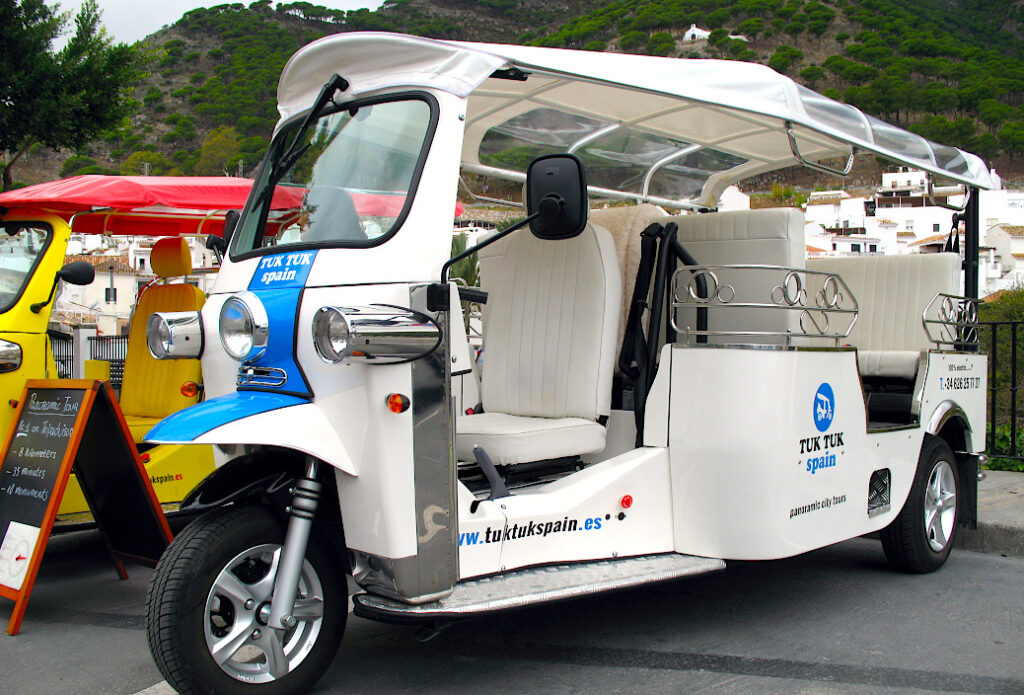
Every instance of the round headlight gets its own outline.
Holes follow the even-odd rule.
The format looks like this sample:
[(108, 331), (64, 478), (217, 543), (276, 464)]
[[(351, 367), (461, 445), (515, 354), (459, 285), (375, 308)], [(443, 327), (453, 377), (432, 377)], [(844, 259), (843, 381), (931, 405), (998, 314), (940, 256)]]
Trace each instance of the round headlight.
[(222, 306), (220, 314), (219, 329), (221, 341), (227, 353), (234, 359), (245, 362), (251, 362), (261, 357), (266, 348), (269, 329), (268, 319), (264, 307), (257, 297), (252, 292), (242, 292), (228, 299)]
[(147, 341), (149, 349), (153, 357), (157, 359), (167, 359), (170, 351), (170, 343), (171, 337), (170, 328), (166, 320), (157, 313), (151, 314), (147, 322)]
[(321, 307), (314, 316), (313, 325), (313, 339), (318, 355), (325, 361), (329, 363), (337, 363), (348, 357), (350, 350), (350, 329), (348, 321), (344, 314), (334, 307)]

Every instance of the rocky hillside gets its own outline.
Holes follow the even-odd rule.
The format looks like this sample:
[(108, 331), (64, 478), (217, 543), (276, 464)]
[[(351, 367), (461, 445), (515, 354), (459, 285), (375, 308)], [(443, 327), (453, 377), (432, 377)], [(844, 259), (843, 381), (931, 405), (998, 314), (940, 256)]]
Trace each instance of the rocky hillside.
[[(1012, 176), (1024, 169), (1024, 45), (1021, 41), (1024, 13), (1018, 0), (619, 0), (610, 3), (591, 0), (390, 0), (375, 12), (330, 10), (307, 2), (277, 3), (264, 0), (192, 10), (171, 26), (147, 38), (142, 45), (150, 59), (150, 74), (135, 88), (136, 114), (79, 153), (36, 152), (18, 167), (17, 178), (30, 182), (87, 172), (171, 174), (251, 173), (264, 151), (277, 114), (274, 102), (277, 76), (288, 57), (303, 44), (330, 33), (364, 30), (397, 31), (434, 37), (652, 54), (688, 58), (710, 57), (762, 62), (813, 88), (938, 141), (970, 149), (992, 160), (1002, 173)], [(710, 31), (710, 35), (689, 31), (692, 26)]]

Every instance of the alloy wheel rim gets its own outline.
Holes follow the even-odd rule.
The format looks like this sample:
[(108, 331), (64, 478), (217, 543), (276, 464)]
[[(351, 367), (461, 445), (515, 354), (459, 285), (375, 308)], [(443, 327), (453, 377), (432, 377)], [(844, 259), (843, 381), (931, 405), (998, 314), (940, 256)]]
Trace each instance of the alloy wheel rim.
[(265, 544), (242, 551), (226, 564), (215, 580), (207, 598), (203, 620), (204, 634), (208, 650), (219, 668), (234, 679), (247, 683), (265, 683), (279, 679), (297, 668), (310, 653), (322, 629), (324, 613), (323, 590), (319, 577), (307, 559), (303, 561), (293, 616), (297, 619), (295, 626), (285, 631), (272, 629), (265, 625), (283, 547), (277, 544)]
[(956, 508), (957, 504), (955, 479), (953, 469), (948, 461), (940, 460), (934, 466), (928, 477), (924, 497), (924, 527), (929, 546), (933, 552), (941, 552), (949, 545), (956, 520)]

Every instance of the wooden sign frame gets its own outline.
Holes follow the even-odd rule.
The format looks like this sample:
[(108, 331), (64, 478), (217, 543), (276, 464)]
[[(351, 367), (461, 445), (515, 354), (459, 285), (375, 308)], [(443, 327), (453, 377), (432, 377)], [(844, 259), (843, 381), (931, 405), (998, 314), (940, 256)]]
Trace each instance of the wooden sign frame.
[[(29, 542), (24, 538), (8, 542), (7, 557), (0, 557), (0, 562), (28, 561), (19, 587), (4, 585), (0, 566), (0, 596), (16, 602), (7, 630), (12, 636), (18, 632), (70, 474), (74, 472), (121, 579), (128, 578), (122, 561), (127, 560), (153, 566), (173, 537), (117, 400), (108, 381), (66, 380), (27, 380), (0, 458), (0, 479), (8, 472), (12, 446), (21, 426), (27, 403), (33, 402), (34, 393), (50, 391), (81, 391), (82, 396), (56, 477), (53, 481), (35, 541), (27, 557), (15, 552), (12, 546), (24, 547)], [(30, 537), (34, 518), (21, 521), (10, 517), (5, 528), (0, 528), (0, 544), (21, 532)], [(9, 516), (3, 513), (4, 498), (0, 496), (0, 523)]]

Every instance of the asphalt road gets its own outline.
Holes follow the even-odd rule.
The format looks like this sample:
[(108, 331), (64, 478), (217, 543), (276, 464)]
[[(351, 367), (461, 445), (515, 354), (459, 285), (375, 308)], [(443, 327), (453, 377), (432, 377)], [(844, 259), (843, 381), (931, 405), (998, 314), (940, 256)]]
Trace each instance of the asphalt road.
[[(427, 643), (415, 642), (416, 628), (374, 623), (351, 617), (341, 651), (315, 693), (437, 693), (441, 695), (506, 693), (852, 693), (974, 693), (1020, 695), (1024, 690), (1024, 560), (957, 550), (942, 571), (920, 577), (889, 572), (877, 541), (860, 539), (795, 558), (767, 563), (734, 563), (718, 574), (455, 624)], [(19, 636), (0, 635), (0, 694), (37, 695), (169, 693), (149, 655), (141, 625), (149, 569), (129, 566), (130, 580), (118, 582), (96, 535), (86, 533), (52, 539)], [(12, 604), (0, 599), (0, 619), (6, 624)]]

